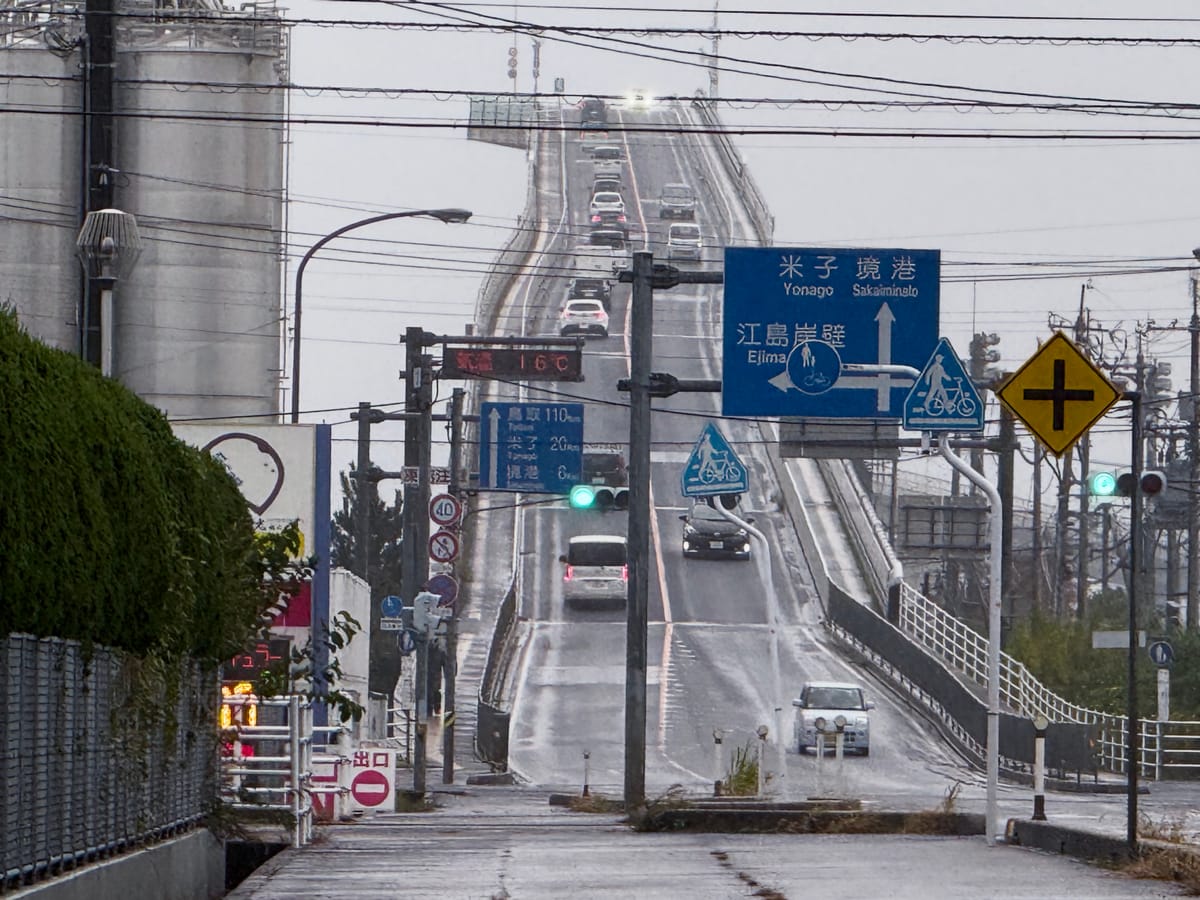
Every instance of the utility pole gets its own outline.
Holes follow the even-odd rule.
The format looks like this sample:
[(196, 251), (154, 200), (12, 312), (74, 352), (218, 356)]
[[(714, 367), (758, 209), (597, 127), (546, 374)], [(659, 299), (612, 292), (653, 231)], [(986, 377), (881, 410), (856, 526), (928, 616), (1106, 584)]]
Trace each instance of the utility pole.
[[(457, 611), (446, 620), (446, 646), (443, 663), (444, 683), (443, 712), (443, 784), (453, 784), (455, 767), (456, 678), (457, 672)], [(461, 502), (462, 492), (460, 476), (462, 444), (464, 389), (457, 386), (452, 392), (450, 418), (450, 480), (447, 491)]]
[[(1090, 461), (1090, 435), (1086, 432), (1078, 444), (1080, 467), (1078, 516), (1077, 521), (1078, 537), (1076, 571), (1076, 618), (1083, 620), (1086, 610), (1089, 564), (1089, 496), (1086, 482)], [(1085, 296), (1089, 285), (1085, 284), (1081, 285), (1078, 316), (1075, 325), (1075, 342), (1077, 346), (1084, 347), (1088, 329), (1087, 314), (1085, 308)]]
[(630, 429), (628, 551), (629, 569), (626, 666), (624, 803), (628, 813), (645, 806), (646, 703), (648, 603), (650, 552), (650, 485), (651, 397), (668, 397), (679, 391), (719, 392), (720, 381), (685, 381), (663, 373), (652, 373), (653, 291), (657, 288), (669, 288), (681, 284), (722, 284), (723, 272), (682, 272), (671, 266), (655, 266), (651, 252), (640, 251), (633, 254), (632, 271), (621, 272), (620, 281), (632, 283), (630, 325), (630, 378), (619, 381), (617, 389), (630, 393)]
[[(405, 438), (404, 461), (406, 469), (416, 468), (418, 478), (405, 480), (404, 489), (401, 597), (411, 605), (428, 580), (429, 505), (432, 416), (432, 359), (423, 352), (427, 344), (427, 335), (421, 327), (408, 327), (405, 334), (406, 361), (405, 376)], [(429, 690), (428, 641), (417, 641), (416, 697), (417, 719), (414, 746), (414, 794), (423, 795), (426, 788), (426, 747)]]
[(653, 254), (641, 250), (633, 254), (630, 324), (630, 495), (628, 529), (629, 565), (626, 677), (624, 799), (628, 813), (645, 804), (646, 700), (649, 561), (651, 406), (650, 383), (653, 325)]
[(1190, 381), (1189, 386), (1191, 415), (1188, 424), (1188, 446), (1190, 469), (1190, 482), (1188, 486), (1187, 541), (1187, 590), (1185, 627), (1189, 629), (1200, 627), (1200, 415), (1200, 308), (1200, 275), (1193, 273), (1191, 281), (1192, 303), (1192, 315), (1189, 323), (1190, 349)]
[[(85, 37), (83, 45), (84, 110), (83, 125), (84, 158), (83, 165), (84, 213), (112, 208), (114, 204), (114, 129), (113, 106), (115, 74), (115, 53), (116, 5), (114, 0), (87, 0), (85, 7)], [(99, 279), (85, 277), (81, 288), (80, 348), (82, 359), (100, 367), (103, 342), (112, 340), (113, 336), (102, 334), (105, 324), (102, 320), (102, 286)]]
[(358, 574), (365, 582), (370, 583), (370, 526), (371, 496), (370, 464), (371, 418), (372, 406), (370, 402), (359, 402), (357, 415), (358, 423), (357, 460), (355, 476), (356, 486), (356, 535)]

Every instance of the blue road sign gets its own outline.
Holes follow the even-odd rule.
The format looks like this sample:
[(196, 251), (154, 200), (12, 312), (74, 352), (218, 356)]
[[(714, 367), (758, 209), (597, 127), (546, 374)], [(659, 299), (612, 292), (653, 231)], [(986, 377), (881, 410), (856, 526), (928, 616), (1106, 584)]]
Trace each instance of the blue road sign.
[(399, 649), (402, 656), (406, 656), (410, 655), (414, 652), (416, 644), (414, 636), (411, 631), (404, 630), (399, 633), (398, 638)]
[(479, 489), (539, 493), (566, 494), (572, 485), (582, 480), (583, 403), (528, 403), (484, 402), (481, 407)]
[(457, 580), (449, 574), (439, 573), (430, 577), (425, 588), (430, 592), (436, 594), (439, 598), (437, 605), (443, 607), (452, 606), (456, 600), (459, 588)]
[(403, 606), (403, 601), (399, 596), (393, 595), (387, 595), (380, 602), (382, 616), (392, 618), (401, 616), (401, 610)]
[(716, 425), (710, 422), (705, 425), (681, 474), (681, 489), (684, 496), (691, 497), (743, 493), (748, 489), (748, 476), (747, 469)]
[(1173, 664), (1174, 660), (1174, 653), (1172, 645), (1164, 640), (1158, 640), (1150, 643), (1147, 649), (1151, 659), (1156, 666), (1163, 667)]
[(949, 340), (941, 338), (917, 380), (909, 392), (903, 406), (903, 425), (905, 429), (927, 431), (979, 432), (984, 431), (984, 404)]
[(914, 382), (913, 377), (878, 368), (900, 365), (920, 369), (938, 340), (940, 256), (939, 250), (772, 248), (725, 248), (722, 412), (726, 415), (901, 419), (904, 398)]

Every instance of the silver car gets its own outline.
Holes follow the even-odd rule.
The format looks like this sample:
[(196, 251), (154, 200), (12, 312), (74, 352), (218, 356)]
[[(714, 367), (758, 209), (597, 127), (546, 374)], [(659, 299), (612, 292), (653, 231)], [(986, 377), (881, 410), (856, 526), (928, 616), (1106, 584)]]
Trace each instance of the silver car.
[(824, 735), (824, 750), (836, 750), (837, 734), (842, 734), (843, 750), (856, 750), (865, 756), (870, 752), (870, 712), (876, 704), (865, 699), (862, 687), (854, 683), (838, 682), (809, 682), (803, 686), (800, 697), (792, 701), (797, 710), (794, 729), (794, 738), (797, 751), (802, 754), (810, 747), (818, 747), (818, 736)]

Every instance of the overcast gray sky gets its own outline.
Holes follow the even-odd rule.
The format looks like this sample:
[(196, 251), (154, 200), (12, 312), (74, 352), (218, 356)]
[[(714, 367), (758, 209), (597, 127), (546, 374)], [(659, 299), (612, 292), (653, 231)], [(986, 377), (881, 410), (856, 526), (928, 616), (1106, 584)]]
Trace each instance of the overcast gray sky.
[[(1047, 4), (1029, 2), (962, 3), (876, 4), (825, 2), (797, 7), (765, 0), (720, 5), (722, 117), (746, 131), (783, 130), (790, 134), (747, 134), (737, 139), (777, 218), (776, 245), (938, 248), (943, 256), (942, 331), (965, 357), (972, 331), (998, 331), (1003, 367), (1016, 368), (1049, 333), (1050, 312), (1074, 320), (1082, 289), (1097, 324), (1133, 333), (1135, 321), (1186, 322), (1191, 313), (1188, 273), (1200, 234), (1192, 170), (1195, 110), (1150, 108), (1187, 102), (1200, 80), (1200, 14), (1191, 3), (1095, 1)], [(291, 221), (297, 258), (316, 237), (367, 215), (408, 208), (463, 206), (476, 213), (467, 227), (410, 220), (358, 232), (366, 240), (337, 245), (309, 265), (305, 279), (303, 408), (314, 410), (399, 401), (403, 350), (395, 340), (408, 324), (455, 334), (472, 318), (481, 270), (505, 238), (524, 202), (527, 171), (522, 152), (466, 141), (464, 130), (444, 127), (465, 121), (468, 103), (456, 91), (483, 93), (512, 89), (506, 73), (512, 33), (448, 30), (451, 22), (532, 23), (548, 27), (541, 36), (541, 90), (562, 76), (569, 94), (620, 94), (637, 86), (662, 94), (689, 95), (709, 85), (697, 51), (711, 47), (708, 34), (598, 33), (587, 27), (711, 29), (712, 6), (642, 11), (609, 5), (443, 4), (305, 1), (289, 5), (292, 18), (437, 23), (437, 30), (300, 23), (292, 34), (292, 79), (312, 89), (293, 96), (292, 115), (353, 120), (292, 126)], [(1155, 331), (1147, 353), (1175, 362), (1175, 385), (1187, 385), (1187, 334)], [(532, 39), (518, 36), (518, 90), (531, 90)], [(353, 424), (335, 429), (338, 468), (353, 456)], [(1118, 435), (1098, 452), (1122, 459), (1126, 442)], [(337, 248), (388, 254), (353, 263)], [(306, 414), (306, 420), (346, 422), (344, 413)], [(399, 425), (376, 429), (376, 439), (400, 438)], [(1162, 39), (1150, 43), (1077, 39)], [(1117, 431), (1115, 418), (1097, 431)]]

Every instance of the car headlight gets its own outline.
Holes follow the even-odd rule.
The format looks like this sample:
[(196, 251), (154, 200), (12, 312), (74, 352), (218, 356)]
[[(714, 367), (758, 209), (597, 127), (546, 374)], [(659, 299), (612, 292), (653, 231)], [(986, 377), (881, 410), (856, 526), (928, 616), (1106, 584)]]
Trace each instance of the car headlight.
[(869, 724), (869, 718), (865, 716), (857, 717), (855, 725), (861, 728), (866, 728)]

